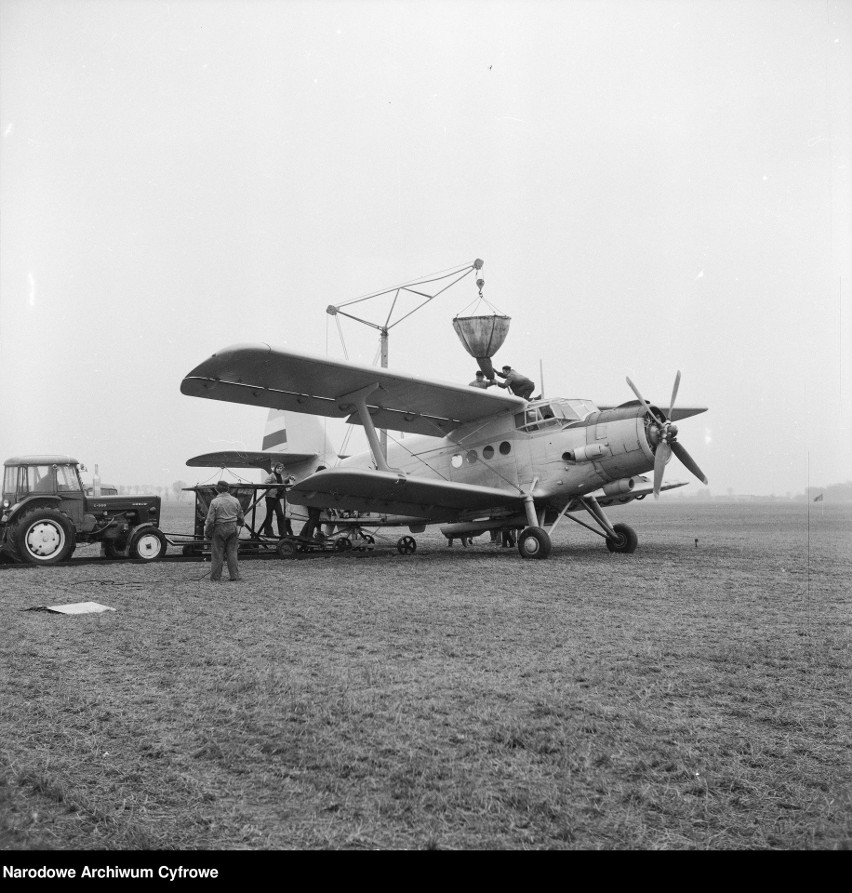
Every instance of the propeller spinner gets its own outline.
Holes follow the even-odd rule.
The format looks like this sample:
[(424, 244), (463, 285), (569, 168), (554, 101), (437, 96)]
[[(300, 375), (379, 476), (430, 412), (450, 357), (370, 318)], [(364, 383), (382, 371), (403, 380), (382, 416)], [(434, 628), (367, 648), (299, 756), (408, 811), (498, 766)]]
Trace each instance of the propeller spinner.
[(682, 373), (678, 370), (674, 383), (667, 417), (661, 417), (652, 411), (649, 403), (644, 398), (628, 376), (626, 381), (642, 405), (646, 407), (646, 413), (651, 423), (650, 433), (652, 440), (656, 434), (657, 445), (655, 451), (653, 492), (655, 498), (658, 498), (663, 478), (664, 469), (672, 452), (689, 471), (706, 485), (708, 480), (699, 467), (686, 450), (677, 440), (678, 429), (671, 420)]

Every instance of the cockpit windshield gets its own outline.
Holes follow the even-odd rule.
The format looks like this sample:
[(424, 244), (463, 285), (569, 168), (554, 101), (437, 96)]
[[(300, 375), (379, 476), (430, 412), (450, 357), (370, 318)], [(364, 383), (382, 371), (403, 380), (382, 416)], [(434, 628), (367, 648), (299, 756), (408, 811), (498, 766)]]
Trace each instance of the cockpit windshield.
[(585, 419), (590, 414), (598, 411), (596, 405), (589, 400), (579, 399), (560, 399), (550, 403), (528, 408), (524, 411), (515, 415), (516, 427), (521, 430), (530, 431), (536, 431), (555, 426), (560, 426)]

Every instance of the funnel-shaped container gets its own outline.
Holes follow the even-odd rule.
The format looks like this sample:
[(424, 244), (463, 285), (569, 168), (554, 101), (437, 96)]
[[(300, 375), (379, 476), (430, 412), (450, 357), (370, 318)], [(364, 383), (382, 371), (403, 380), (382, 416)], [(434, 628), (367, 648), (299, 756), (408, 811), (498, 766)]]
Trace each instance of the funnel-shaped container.
[(468, 353), (477, 360), (482, 370), (490, 380), (494, 380), (495, 374), (490, 360), (503, 343), (508, 333), (511, 317), (493, 314), (486, 316), (459, 317), (453, 318), (453, 327)]

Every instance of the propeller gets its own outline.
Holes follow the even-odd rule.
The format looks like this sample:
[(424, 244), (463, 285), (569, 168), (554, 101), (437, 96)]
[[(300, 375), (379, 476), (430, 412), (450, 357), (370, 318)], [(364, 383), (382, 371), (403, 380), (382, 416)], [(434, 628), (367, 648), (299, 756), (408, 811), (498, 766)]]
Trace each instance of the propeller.
[(649, 403), (644, 399), (639, 390), (629, 377), (625, 380), (644, 407), (652, 426), (649, 432), (652, 438), (656, 435), (657, 443), (655, 451), (653, 492), (655, 498), (658, 498), (663, 478), (664, 468), (673, 453), (689, 471), (706, 485), (708, 480), (697, 464), (688, 453), (684, 446), (677, 441), (678, 427), (672, 423), (672, 416), (682, 373), (678, 370), (675, 378), (667, 417), (660, 417), (652, 411)]

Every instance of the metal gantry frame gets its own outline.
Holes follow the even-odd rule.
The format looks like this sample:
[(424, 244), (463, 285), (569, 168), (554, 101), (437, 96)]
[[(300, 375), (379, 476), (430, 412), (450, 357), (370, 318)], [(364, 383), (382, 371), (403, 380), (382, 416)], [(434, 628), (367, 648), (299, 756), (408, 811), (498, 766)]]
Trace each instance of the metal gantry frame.
[[(394, 286), (338, 304), (328, 306), (326, 312), (333, 317), (342, 316), (378, 330), (380, 334), (380, 364), (382, 368), (388, 368), (389, 342), (389, 331), (417, 311), (464, 278), (482, 268), (484, 262), (479, 258), (472, 262), (449, 270), (427, 275), (418, 279)], [(392, 294), (393, 298), (390, 309), (383, 323), (373, 322), (341, 309)], [(392, 321), (393, 314), (397, 307), (397, 303), (402, 293), (409, 293), (424, 299), (416, 307)], [(380, 429), (380, 446), (385, 465), (387, 458), (387, 429)], [(433, 294), (429, 294), (425, 289), (428, 285), (438, 285), (438, 290)], [(341, 342), (343, 337), (340, 330)]]

